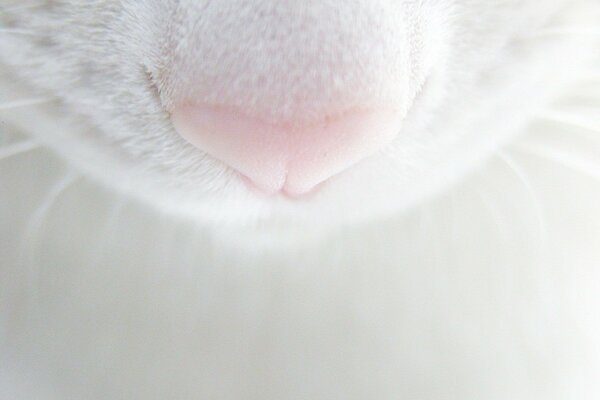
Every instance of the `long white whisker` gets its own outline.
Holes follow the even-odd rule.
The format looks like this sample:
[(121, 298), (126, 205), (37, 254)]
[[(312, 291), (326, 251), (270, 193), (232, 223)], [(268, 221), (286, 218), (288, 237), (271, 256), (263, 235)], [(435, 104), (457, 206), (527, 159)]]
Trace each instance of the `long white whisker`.
[(34, 150), (40, 147), (39, 143), (32, 140), (26, 140), (20, 142), (8, 145), (0, 148), (0, 161), (15, 156)]
[(111, 206), (105, 221), (104, 227), (102, 228), (94, 247), (91, 251), (87, 268), (94, 270), (101, 262), (104, 250), (108, 245), (109, 239), (113, 237), (112, 233), (114, 233), (117, 229), (117, 223), (127, 202), (127, 198), (121, 195)]
[[(499, 233), (501, 239), (503, 243), (507, 243), (509, 235), (505, 226), (505, 220), (498, 211), (497, 206), (491, 202), (487, 196), (479, 189), (475, 189), (475, 193), (479, 198), (483, 206), (488, 212), (494, 226)], [(496, 199), (495, 197), (492, 198)]]
[(35, 264), (35, 253), (40, 231), (43, 227), (46, 217), (53, 206), (59, 198), (70, 186), (76, 182), (79, 177), (75, 173), (70, 171), (49, 191), (36, 211), (31, 216), (26, 226), (21, 242), (21, 258), (27, 277), (27, 282), (30, 290), (28, 291), (34, 299), (38, 292), (38, 277), (35, 271), (34, 262)]
[(0, 8), (0, 12), (10, 12), (24, 10), (41, 7), (47, 5), (44, 3), (37, 3), (35, 4), (29, 4), (21, 5), (7, 6)]
[(34, 98), (32, 99), (27, 99), (17, 100), (0, 104), (0, 110), (7, 110), (16, 108), (36, 105), (49, 103), (57, 100), (53, 98)]
[(32, 31), (24, 29), (12, 28), (0, 28), (0, 33), (4, 33), (11, 34), (20, 35), (35, 36), (40, 34), (33, 31)]
[(535, 215), (538, 225), (538, 232), (540, 240), (538, 250), (541, 255), (547, 239), (546, 236), (546, 224), (544, 212), (541, 203), (540, 198), (533, 186), (528, 176), (524, 172), (520, 165), (510, 156), (501, 150), (498, 154), (499, 159), (509, 168), (523, 185), (528, 194), (532, 200), (535, 211)]

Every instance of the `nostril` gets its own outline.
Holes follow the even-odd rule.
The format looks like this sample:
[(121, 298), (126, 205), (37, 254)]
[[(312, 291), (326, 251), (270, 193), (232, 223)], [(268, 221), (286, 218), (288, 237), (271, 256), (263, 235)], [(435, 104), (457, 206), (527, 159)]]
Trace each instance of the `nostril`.
[(175, 107), (171, 113), (174, 126), (181, 136), (196, 147), (236, 170), (252, 182), (253, 186), (266, 193), (282, 192), (293, 198), (311, 192), (319, 184), (364, 158), (371, 155), (394, 138), (399, 130), (402, 118), (399, 112), (365, 111), (348, 112), (334, 117), (325, 117), (315, 122), (306, 123), (299, 119), (273, 123), (250, 116), (231, 108), (190, 103), (184, 103)]

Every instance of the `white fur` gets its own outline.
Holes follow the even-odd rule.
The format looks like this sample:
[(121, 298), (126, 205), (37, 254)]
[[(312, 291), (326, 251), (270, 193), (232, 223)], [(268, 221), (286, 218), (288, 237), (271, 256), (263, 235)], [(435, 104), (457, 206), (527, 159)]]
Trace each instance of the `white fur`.
[[(45, 148), (0, 161), (0, 398), (255, 399), (449, 399), (595, 399), (599, 397), (600, 356), (599, 277), (600, 197), (599, 82), (587, 73), (596, 67), (598, 7), (595, 1), (442, 1), (309, 1), (304, 6), (317, 11), (310, 29), (294, 30), (293, 2), (256, 1), (206, 2), (179, 1), (48, 2), (31, 9), (12, 2), (0, 16), (5, 32), (0, 35), (1, 94), (8, 101), (40, 96), (58, 98), (58, 104), (1, 109), (4, 149), (27, 149), (25, 136), (41, 141)], [(164, 52), (174, 51), (171, 28), (188, 40), (184, 52), (197, 61), (198, 74), (217, 74), (226, 84), (206, 95), (263, 108), (269, 93), (277, 100), (276, 116), (303, 105), (292, 101), (304, 68), (293, 56), (314, 39), (337, 32), (370, 43), (385, 29), (386, 46), (361, 47), (370, 83), (381, 88), (376, 98), (400, 97), (376, 52), (399, 46), (414, 52), (429, 48), (423, 43), (391, 39), (395, 14), (407, 32), (419, 22), (424, 43), (436, 43), (422, 59), (435, 66), (435, 79), (410, 111), (396, 144), (334, 179), (319, 196), (299, 205), (259, 198), (247, 192), (223, 165), (198, 155), (173, 134), (164, 110), (177, 83), (160, 73), (176, 65)], [(248, 66), (240, 61), (256, 54), (244, 51), (264, 35), (283, 38), (273, 60)], [(327, 85), (345, 49), (325, 40), (331, 60), (324, 60), (316, 80), (324, 89), (323, 103), (335, 98)], [(342, 89), (363, 87), (352, 71), (340, 77)], [(261, 75), (289, 76), (264, 87), (251, 80)], [(199, 46), (212, 57), (205, 61), (190, 50)], [(259, 14), (269, 24), (253, 23)], [(235, 87), (247, 89), (239, 99)], [(216, 229), (215, 220), (229, 223)]]
[[(108, 148), (105, 160), (96, 167), (96, 174), (105, 174), (110, 166), (111, 182), (127, 180), (127, 188), (167, 207), (216, 221), (279, 223), (306, 221), (332, 223), (383, 216), (419, 201), (425, 194), (458, 177), (513, 133), (535, 107), (572, 80), (590, 52), (588, 38), (565, 36), (547, 40), (531, 37), (537, 30), (558, 24), (593, 24), (594, 20), (586, 10), (595, 3), (589, 0), (544, 2), (503, 0), (491, 7), (472, 0), (452, 1), (314, 1), (281, 5), (273, 0), (208, 2), (135, 1), (113, 3), (49, 2), (43, 7), (7, 11), (2, 18), (6, 27), (34, 33), (30, 35), (3, 35), (0, 44), (1, 61), (34, 85), (58, 97), (62, 108), (85, 117), (86, 135), (76, 134), (75, 145)], [(393, 146), (333, 179), (309, 202), (301, 204), (283, 199), (264, 199), (247, 190), (231, 169), (192, 148), (176, 135), (166, 115), (172, 93), (194, 81), (202, 84), (193, 90), (211, 101), (221, 101), (285, 116), (289, 109), (313, 110), (295, 98), (321, 87), (322, 95), (312, 100), (319, 109), (336, 100), (347, 102), (342, 110), (371, 98), (391, 104), (401, 104), (417, 96)], [(68, 145), (53, 133), (42, 138), (60, 151)], [(67, 157), (89, 169), (90, 163), (69, 149)], [(502, 114), (503, 126), (497, 126), (498, 114), (506, 102), (514, 103)], [(404, 73), (410, 73), (407, 85), (394, 85)], [(306, 65), (306, 54), (322, 55)], [(407, 69), (406, 58), (416, 64)], [(126, 179), (136, 170), (136, 179)]]

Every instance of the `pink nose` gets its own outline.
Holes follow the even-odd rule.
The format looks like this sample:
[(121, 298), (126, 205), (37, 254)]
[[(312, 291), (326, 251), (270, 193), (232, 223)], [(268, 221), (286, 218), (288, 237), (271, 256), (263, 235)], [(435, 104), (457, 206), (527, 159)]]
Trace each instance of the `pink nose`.
[(398, 131), (401, 118), (394, 112), (351, 112), (310, 123), (300, 123), (293, 121), (281, 123), (270, 123), (229, 108), (194, 104), (185, 104), (174, 108), (172, 112), (172, 121), (179, 134), (190, 143), (233, 168), (250, 180), (257, 188), (269, 194), (283, 192), (289, 195), (299, 195), (309, 192), (317, 185), (375, 152), (394, 138)]

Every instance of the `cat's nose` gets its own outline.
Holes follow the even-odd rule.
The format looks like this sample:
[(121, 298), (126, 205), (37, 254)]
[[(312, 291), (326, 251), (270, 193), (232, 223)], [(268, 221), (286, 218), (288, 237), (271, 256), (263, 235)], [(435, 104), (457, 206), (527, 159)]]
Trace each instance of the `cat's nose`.
[(291, 120), (283, 122), (273, 122), (247, 115), (241, 111), (225, 107), (210, 106), (202, 104), (185, 103), (172, 109), (172, 122), (181, 136), (196, 147), (228, 165), (245, 177), (256, 187), (269, 194), (281, 192), (294, 197), (311, 191), (319, 184), (365, 158), (372, 155), (393, 139), (398, 132), (401, 119), (395, 111), (351, 111), (337, 115), (327, 116), (311, 122), (302, 122)]

